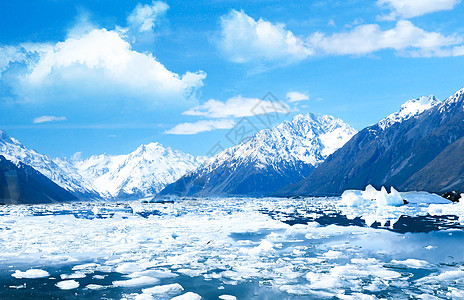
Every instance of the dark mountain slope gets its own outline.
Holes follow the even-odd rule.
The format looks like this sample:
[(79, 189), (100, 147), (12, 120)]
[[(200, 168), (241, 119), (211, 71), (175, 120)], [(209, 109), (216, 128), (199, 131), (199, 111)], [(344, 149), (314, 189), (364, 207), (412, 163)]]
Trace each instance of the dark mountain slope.
[[(280, 191), (279, 195), (329, 195), (340, 194), (347, 189), (361, 189), (370, 184), (377, 188), (383, 185), (388, 187), (393, 186), (404, 191), (421, 189), (433, 192), (441, 192), (446, 190), (446, 184), (437, 184), (444, 180), (444, 175), (437, 166), (438, 162), (431, 163), (437, 158), (443, 162), (446, 155), (445, 149), (450, 148), (448, 153), (453, 152), (454, 158), (448, 158), (447, 163), (460, 164), (459, 150), (453, 150), (453, 144), (464, 136), (464, 88), (442, 103), (436, 104), (429, 109), (405, 119), (398, 118), (386, 127), (384, 120), (361, 131), (340, 149), (332, 155), (307, 178), (293, 186), (287, 187)], [(455, 178), (448, 178), (446, 182), (455, 182), (463, 173), (453, 170)], [(436, 178), (427, 183), (419, 178)]]
[(28, 204), (49, 203), (69, 201), (74, 201), (78, 199), (69, 192), (65, 190), (31, 167), (25, 164), (19, 163), (18, 166), (5, 158), (4, 156), (0, 155), (0, 204)]

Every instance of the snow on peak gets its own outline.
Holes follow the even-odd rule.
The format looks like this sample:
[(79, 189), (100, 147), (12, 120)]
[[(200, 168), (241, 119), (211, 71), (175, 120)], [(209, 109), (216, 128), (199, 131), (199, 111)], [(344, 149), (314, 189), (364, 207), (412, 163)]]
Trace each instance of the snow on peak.
[(443, 102), (448, 104), (457, 102), (464, 98), (464, 87), (463, 87), (454, 94), (451, 96), (446, 100)]
[(73, 164), (69, 160), (58, 158), (53, 158), (46, 155), (40, 154), (33, 150), (27, 148), (14, 138), (10, 138), (6, 132), (0, 130), (0, 154), (17, 165), (19, 161), (32, 167), (44, 175), (63, 188), (69, 191), (87, 195), (96, 194), (92, 187), (89, 179), (81, 176)]
[(284, 122), (274, 128), (262, 130), (248, 138), (238, 145), (223, 151), (207, 161), (203, 168), (208, 169), (215, 168), (221, 165), (226, 164), (252, 163), (257, 166), (273, 166), (278, 169), (281, 164), (292, 164), (299, 162), (312, 165), (317, 166), (324, 161), (326, 157), (345, 144), (357, 131), (341, 120), (330, 116), (317, 116), (310, 113), (305, 115), (300, 114), (296, 116), (290, 121)]
[(188, 154), (164, 146), (159, 143), (150, 143), (146, 145), (141, 145), (133, 152), (126, 155), (105, 155), (94, 156), (82, 161), (76, 162), (76, 166), (82, 175), (92, 178), (94, 188), (105, 198), (117, 197), (119, 195), (129, 195), (150, 196), (155, 194), (168, 184), (178, 179), (183, 175), (197, 167), (199, 163), (196, 158)]
[(409, 100), (401, 106), (400, 110), (388, 116), (379, 122), (378, 125), (382, 130), (384, 130), (389, 127), (396, 123), (400, 123), (411, 118), (416, 116), (442, 102), (432, 95), (430, 96), (423, 96), (419, 98)]
[(0, 155), (15, 163), (21, 162), (34, 168), (65, 189), (74, 193), (91, 197), (113, 198), (122, 195), (150, 196), (156, 193), (169, 183), (173, 182), (189, 171), (197, 167), (199, 163), (195, 157), (162, 145), (158, 143), (151, 143), (139, 146), (135, 151), (126, 155), (111, 155), (105, 154), (92, 156), (84, 160), (70, 160), (59, 158), (54, 158), (40, 154), (33, 150), (27, 148), (18, 141), (8, 136), (5, 132), (0, 130)]

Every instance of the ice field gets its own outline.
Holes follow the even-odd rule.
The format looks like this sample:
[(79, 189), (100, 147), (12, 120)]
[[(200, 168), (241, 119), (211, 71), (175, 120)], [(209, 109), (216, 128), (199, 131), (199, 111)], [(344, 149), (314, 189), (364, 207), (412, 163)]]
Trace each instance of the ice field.
[(304, 299), (411, 299), (464, 299), (464, 204), (451, 202), (426, 193), (406, 193), (401, 195), (410, 204), (391, 207), (388, 202), (363, 202), (353, 198), (300, 198), (296, 199), (272, 198), (257, 199), (251, 198), (177, 199), (174, 203), (114, 202), (93, 202), (41, 205), (0, 206), (0, 298), (76, 299), (85, 297), (103, 299)]

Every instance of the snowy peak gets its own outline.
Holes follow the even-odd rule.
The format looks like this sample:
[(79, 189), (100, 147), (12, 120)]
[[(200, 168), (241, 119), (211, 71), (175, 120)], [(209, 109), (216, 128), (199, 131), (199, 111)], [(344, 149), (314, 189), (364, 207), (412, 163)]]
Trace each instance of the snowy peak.
[(409, 100), (401, 106), (400, 110), (388, 116), (379, 122), (378, 125), (382, 130), (384, 130), (389, 127), (396, 123), (400, 123), (418, 115), (442, 102), (432, 95), (430, 96), (423, 96), (419, 98)]
[(287, 121), (273, 128), (262, 130), (235, 146), (225, 150), (203, 163), (200, 167), (185, 175), (177, 181), (169, 185), (162, 191), (161, 195), (175, 194), (180, 195), (213, 196), (222, 195), (269, 195), (284, 186), (295, 183), (306, 177), (333, 152), (349, 140), (357, 132), (352, 127), (340, 120), (330, 116), (317, 116), (313, 114), (296, 115), (291, 121)]
[(463, 100), (464, 98), (464, 87), (451, 96), (446, 100), (445, 99), (445, 103), (455, 103)]
[(151, 143), (146, 145), (141, 145), (134, 151), (126, 155), (119, 155), (113, 156), (105, 154), (97, 156), (93, 156), (85, 160), (75, 163), (80, 173), (89, 178), (92, 178), (94, 188), (105, 198), (114, 198), (120, 196), (150, 196), (155, 194), (166, 185), (176, 180), (186, 173), (192, 170), (198, 166), (196, 158), (188, 154), (165, 147), (159, 143)]
[(162, 145), (158, 143), (152, 143), (140, 146), (130, 154), (113, 156), (108, 154), (96, 155), (84, 160), (70, 160), (59, 158), (54, 158), (40, 154), (33, 150), (27, 148), (18, 141), (9, 137), (7, 133), (0, 130), (0, 155), (17, 164), (21, 162), (32, 167), (66, 190), (72, 192), (79, 197), (88, 198), (101, 198), (111, 199), (119, 196), (130, 197), (142, 197), (155, 194), (166, 185), (176, 180), (189, 171), (197, 167), (199, 163), (195, 157)]

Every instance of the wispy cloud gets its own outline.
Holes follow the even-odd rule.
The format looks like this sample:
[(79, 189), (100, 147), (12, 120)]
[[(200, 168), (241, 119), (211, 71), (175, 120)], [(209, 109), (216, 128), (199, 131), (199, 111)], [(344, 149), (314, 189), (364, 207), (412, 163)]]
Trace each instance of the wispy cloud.
[(45, 123), (54, 122), (63, 121), (67, 120), (67, 118), (63, 116), (42, 116), (35, 118), (33, 121), (34, 124), (38, 124)]
[(290, 92), (286, 94), (286, 96), (288, 100), (288, 102), (293, 103), (291, 102), (296, 102), (309, 100), (309, 96), (305, 94), (297, 92)]
[(198, 134), (198, 133), (211, 131), (217, 129), (232, 129), (235, 125), (235, 121), (230, 119), (223, 119), (219, 120), (203, 120), (193, 123), (182, 123), (177, 125), (173, 128), (165, 131), (166, 134), (183, 135), (189, 135)]
[(247, 98), (240, 95), (233, 97), (224, 102), (212, 99), (201, 105), (195, 107), (183, 113), (184, 115), (197, 116), (201, 116), (211, 118), (222, 118), (245, 117), (271, 113), (284, 113), (288, 112), (289, 108), (285, 103), (274, 101), (269, 101), (256, 98)]
[(387, 15), (380, 16), (380, 19), (385, 20), (394, 20), (398, 18), (408, 19), (409, 18), (420, 16), (430, 13), (446, 10), (452, 10), (456, 4), (460, 3), (460, 0), (378, 0), (377, 3), (379, 6), (388, 8), (393, 11)]

